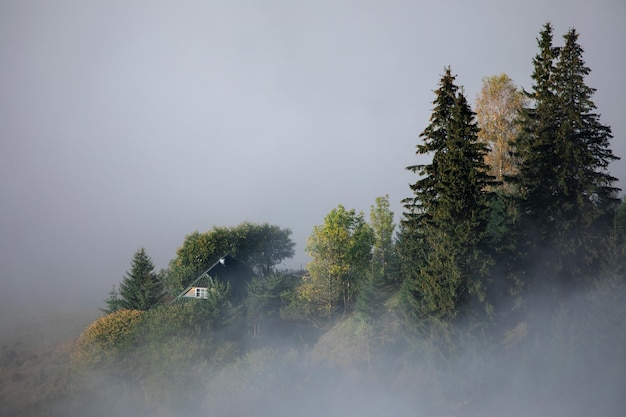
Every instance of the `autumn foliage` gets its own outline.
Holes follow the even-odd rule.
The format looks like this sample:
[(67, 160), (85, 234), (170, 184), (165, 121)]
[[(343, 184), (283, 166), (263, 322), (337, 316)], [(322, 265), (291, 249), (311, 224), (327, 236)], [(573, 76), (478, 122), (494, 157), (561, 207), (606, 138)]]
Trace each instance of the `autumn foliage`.
[(76, 344), (73, 354), (73, 359), (77, 364), (85, 366), (97, 366), (106, 365), (110, 363), (127, 350), (135, 341), (137, 332), (135, 330), (143, 317), (143, 311), (137, 310), (120, 310), (111, 314), (101, 317), (90, 325), (81, 335)]

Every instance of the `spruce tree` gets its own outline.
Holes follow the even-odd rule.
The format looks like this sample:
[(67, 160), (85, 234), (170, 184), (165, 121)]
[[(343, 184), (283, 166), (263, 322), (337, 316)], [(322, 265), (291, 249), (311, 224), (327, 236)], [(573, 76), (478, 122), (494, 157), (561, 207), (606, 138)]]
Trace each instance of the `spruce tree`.
[(519, 126), (518, 135), (514, 140), (513, 147), (518, 164), (518, 172), (507, 180), (514, 185), (514, 198), (519, 222), (516, 230), (518, 262), (513, 264), (513, 274), (520, 277), (519, 288), (523, 290), (541, 285), (548, 281), (551, 274), (546, 268), (545, 259), (555, 258), (549, 247), (550, 237), (554, 234), (551, 222), (555, 217), (551, 203), (556, 185), (554, 170), (558, 167), (558, 156), (553, 139), (558, 128), (556, 117), (556, 90), (554, 77), (555, 63), (559, 53), (559, 48), (553, 46), (553, 26), (546, 22), (537, 39), (537, 43), (539, 51), (533, 59), (532, 88), (530, 92), (524, 91), (528, 104), (520, 110), (517, 122)]
[(134, 255), (131, 265), (131, 270), (126, 275), (119, 287), (120, 300), (119, 305), (123, 309), (142, 310), (147, 310), (157, 304), (161, 299), (163, 292), (161, 283), (154, 271), (155, 267), (151, 259), (147, 254), (143, 246)]
[(559, 61), (555, 69), (555, 81), (559, 107), (558, 112), (559, 128), (556, 135), (557, 154), (561, 157), (560, 169), (556, 172), (558, 189), (556, 194), (558, 204), (555, 210), (558, 214), (554, 239), (556, 248), (561, 258), (559, 266), (567, 275), (563, 278), (586, 279), (599, 268), (599, 253), (606, 244), (606, 237), (611, 227), (614, 209), (619, 202), (616, 196), (618, 189), (612, 185), (617, 180), (608, 173), (608, 164), (617, 159), (613, 154), (609, 145), (612, 135), (610, 127), (601, 124), (592, 99), (595, 90), (585, 84), (585, 77), (590, 71), (582, 59), (583, 50), (578, 43), (578, 33), (572, 28), (564, 37), (566, 43), (560, 50)]
[(617, 244), (622, 255), (626, 257), (626, 196), (622, 201), (617, 210), (615, 214), (615, 219), (614, 223), (615, 233)]
[(417, 146), (417, 155), (432, 154), (432, 163), (410, 166), (407, 169), (420, 175), (420, 179), (410, 186), (415, 196), (403, 200), (405, 210), (402, 224), (401, 251), (405, 268), (404, 297), (408, 303), (410, 315), (416, 318), (429, 317), (449, 321), (466, 310), (471, 298), (476, 297), (483, 302), (485, 281), (480, 277), (487, 261), (482, 248), (488, 216), (488, 196), (485, 190), (493, 181), (483, 160), (487, 150), (485, 143), (478, 142), (475, 116), (465, 98), (454, 83), (455, 78), (447, 67), (437, 91), (430, 123), (420, 136), (424, 143)]
[(595, 90), (585, 85), (584, 79), (590, 70), (585, 66), (575, 30), (571, 30), (565, 36), (565, 46), (552, 47), (552, 26), (547, 22), (538, 40), (540, 51), (534, 59), (533, 90), (528, 95), (532, 100), (532, 105), (522, 110), (519, 121), (521, 129), (514, 145), (521, 161), (519, 173), (514, 180), (517, 187), (528, 261), (530, 286), (555, 294), (587, 278), (598, 269), (598, 252), (607, 233), (617, 190), (613, 185), (615, 179), (607, 173), (608, 164), (616, 158), (609, 149), (610, 128), (601, 124), (591, 98)]
[(118, 290), (116, 288), (113, 284), (112, 290), (108, 293), (108, 297), (104, 300), (107, 307), (99, 309), (106, 314), (110, 314), (116, 312), (121, 308), (121, 301)]
[(614, 229), (611, 234), (612, 240), (612, 245), (608, 254), (614, 255), (611, 260), (609, 256), (608, 262), (610, 264), (610, 268), (619, 279), (626, 282), (626, 197), (622, 201), (615, 213), (614, 225)]
[(555, 148), (554, 137), (559, 126), (555, 116), (557, 107), (554, 80), (554, 67), (559, 49), (552, 46), (553, 32), (551, 24), (547, 23), (542, 31), (538, 40), (539, 52), (533, 60), (534, 70), (532, 77), (533, 81), (532, 92), (525, 92), (530, 101), (530, 105), (522, 109), (518, 122), (520, 126), (520, 134), (516, 137), (514, 145), (519, 161), (519, 172), (512, 180), (516, 184), (521, 208), (525, 222), (524, 228), (531, 232), (526, 236), (532, 240), (546, 241), (552, 232), (547, 222), (555, 217), (550, 202), (553, 198), (553, 192), (556, 187), (554, 169), (558, 167), (558, 155)]

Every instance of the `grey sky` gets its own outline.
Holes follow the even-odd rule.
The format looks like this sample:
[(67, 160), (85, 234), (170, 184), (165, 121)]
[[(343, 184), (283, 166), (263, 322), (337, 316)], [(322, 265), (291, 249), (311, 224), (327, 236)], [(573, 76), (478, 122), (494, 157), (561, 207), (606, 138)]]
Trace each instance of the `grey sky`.
[[(450, 65), (472, 103), (485, 76), (506, 72), (518, 86), (530, 88), (531, 59), (537, 51), (535, 38), (546, 20), (555, 24), (555, 44), (570, 27), (577, 28), (591, 74), (586, 82), (599, 90), (595, 97), (602, 122), (613, 127), (613, 152), (626, 159), (624, 104), (626, 47), (626, 4), (623, 0), (581, 1), (288, 1), (48, 1), (0, 0), (0, 278), (3, 285), (0, 303), (19, 303), (51, 297), (70, 303), (80, 297), (97, 304), (123, 276), (135, 251), (143, 245), (158, 267), (165, 267), (188, 232), (207, 230), (216, 225), (233, 226), (243, 221), (267, 222), (292, 229), (297, 253), (287, 267), (305, 265), (304, 244), (313, 227), (337, 204), (368, 212), (376, 197), (388, 193), (397, 218), (401, 212), (400, 200), (409, 195), (408, 183), (415, 180), (403, 167), (416, 163), (415, 146), (429, 119), (434, 90), (445, 65)], [(626, 179), (625, 159), (611, 166), (616, 177)]]

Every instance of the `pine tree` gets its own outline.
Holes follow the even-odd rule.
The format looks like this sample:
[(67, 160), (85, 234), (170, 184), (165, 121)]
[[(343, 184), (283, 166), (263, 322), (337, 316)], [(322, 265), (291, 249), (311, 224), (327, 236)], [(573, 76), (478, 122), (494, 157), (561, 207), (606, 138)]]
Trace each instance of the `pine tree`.
[(118, 291), (113, 284), (112, 290), (108, 293), (108, 297), (104, 300), (107, 307), (103, 309), (99, 309), (106, 314), (110, 314), (117, 311), (121, 308), (121, 302)]
[(410, 314), (415, 317), (434, 317), (446, 321), (455, 318), (468, 304), (471, 297), (476, 297), (483, 302), (484, 284), (480, 276), (487, 260), (481, 250), (488, 218), (488, 196), (485, 190), (493, 181), (483, 160), (487, 150), (485, 144), (478, 141), (475, 116), (465, 98), (454, 83), (455, 78), (448, 67), (441, 80), (429, 125), (420, 136), (424, 142), (417, 146), (417, 155), (432, 154), (431, 164), (409, 166), (407, 169), (420, 175), (420, 179), (410, 186), (415, 196), (403, 200), (405, 211), (402, 226), (401, 250), (405, 276), (403, 287)]
[(526, 94), (531, 101), (531, 105), (522, 109), (518, 123), (520, 124), (520, 133), (515, 140), (515, 150), (520, 161), (518, 174), (512, 179), (516, 185), (520, 200), (521, 211), (526, 223), (524, 227), (533, 233), (528, 235), (529, 239), (545, 240), (553, 233), (546, 223), (554, 217), (550, 203), (553, 198), (553, 192), (556, 188), (554, 170), (558, 165), (554, 139), (559, 126), (555, 116), (557, 107), (554, 80), (554, 64), (560, 49), (552, 46), (553, 32), (552, 25), (547, 22), (538, 40), (539, 52), (533, 60), (534, 70), (532, 76), (533, 82), (532, 91)]
[(163, 292), (161, 283), (154, 271), (154, 265), (142, 246), (134, 255), (131, 265), (131, 269), (121, 283), (119, 287), (120, 302), (119, 307), (134, 310), (147, 310), (157, 304), (161, 299)]
[(590, 71), (582, 59), (583, 50), (578, 43), (578, 33), (572, 28), (564, 37), (566, 43), (560, 50), (559, 61), (555, 69), (555, 77), (556, 89), (559, 101), (558, 119), (560, 123), (555, 140), (558, 154), (561, 158), (560, 168), (557, 172), (557, 223), (554, 237), (557, 251), (562, 259), (558, 267), (563, 268), (567, 279), (571, 274), (573, 278), (587, 279), (588, 275), (598, 270), (599, 255), (598, 251), (606, 244), (606, 237), (611, 227), (614, 209), (619, 202), (616, 196), (618, 189), (612, 185), (617, 179), (611, 176), (607, 170), (609, 163), (617, 159), (608, 145), (612, 136), (610, 127), (601, 124), (592, 99), (595, 90), (585, 84), (585, 77)]
[(615, 216), (615, 233), (617, 244), (622, 255), (626, 257), (626, 196), (622, 201), (617, 210)]
[(609, 226), (617, 189), (612, 185), (615, 179), (607, 173), (608, 164), (616, 158), (608, 147), (611, 136), (610, 128), (601, 124), (591, 98), (595, 90), (585, 85), (584, 78), (589, 72), (582, 58), (582, 49), (577, 42), (578, 35), (573, 29), (565, 35), (565, 46), (552, 47), (552, 27), (549, 23), (544, 26), (538, 41), (540, 51), (534, 60), (533, 89), (528, 95), (534, 103), (522, 111), (520, 119), (521, 131), (515, 142), (515, 147), (521, 161), (519, 173), (514, 180), (517, 188), (528, 259), (533, 263), (531, 286), (554, 293), (586, 278), (598, 268), (598, 252)]
[(606, 282), (611, 285), (615, 285), (622, 282), (626, 282), (626, 199), (624, 199), (616, 210), (615, 210), (612, 227), (608, 234), (608, 240), (607, 248), (602, 255), (602, 261), (601, 278), (598, 283)]
[(626, 282), (626, 198), (625, 196), (615, 213), (613, 230), (611, 234), (611, 245), (608, 254), (613, 256), (608, 259), (609, 260), (604, 262), (610, 264), (610, 269), (616, 278)]

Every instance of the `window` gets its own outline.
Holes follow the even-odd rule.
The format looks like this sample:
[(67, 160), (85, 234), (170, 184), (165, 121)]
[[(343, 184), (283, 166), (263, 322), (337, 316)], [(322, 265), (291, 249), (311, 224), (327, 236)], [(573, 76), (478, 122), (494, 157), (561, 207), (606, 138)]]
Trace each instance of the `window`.
[(195, 296), (198, 298), (207, 298), (207, 288), (196, 288), (195, 291)]

